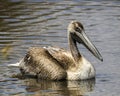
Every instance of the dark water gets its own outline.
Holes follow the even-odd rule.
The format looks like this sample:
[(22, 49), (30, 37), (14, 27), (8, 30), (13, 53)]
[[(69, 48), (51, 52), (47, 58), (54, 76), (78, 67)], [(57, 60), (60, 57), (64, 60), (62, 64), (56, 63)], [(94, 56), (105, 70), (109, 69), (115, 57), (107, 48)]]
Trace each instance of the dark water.
[[(71, 1), (67, 0), (61, 1), (63, 0), (49, 0), (51, 1), (43, 0), (0, 0), (0, 96), (6, 96), (10, 95), (19, 96), (74, 96), (120, 96), (120, 37), (120, 0), (108, 0), (104, 1), (100, 0), (75, 0)], [(104, 59), (104, 62), (100, 62), (93, 56), (83, 47), (79, 45), (79, 48), (88, 60), (93, 63), (95, 67), (97, 72), (96, 76), (96, 80), (82, 81), (61, 81), (57, 82), (51, 81), (44, 81), (40, 80), (38, 81), (34, 79), (28, 79), (22, 80), (15, 78), (9, 78), (14, 73), (18, 73), (20, 69), (16, 68), (7, 67), (8, 64), (17, 62), (24, 56), (28, 48), (32, 46), (49, 46), (53, 45), (62, 47), (63, 48), (67, 48), (67, 27), (68, 23), (73, 20), (77, 20), (82, 22), (85, 28), (86, 32), (97, 47), (101, 53)]]

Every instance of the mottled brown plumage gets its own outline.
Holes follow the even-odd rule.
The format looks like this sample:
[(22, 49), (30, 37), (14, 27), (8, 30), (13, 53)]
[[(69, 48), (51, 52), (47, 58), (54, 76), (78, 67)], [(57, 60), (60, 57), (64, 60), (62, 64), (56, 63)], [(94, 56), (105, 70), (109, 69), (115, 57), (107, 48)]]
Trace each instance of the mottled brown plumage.
[(66, 72), (56, 59), (52, 57), (52, 56), (45, 48), (41, 48), (33, 47), (34, 48), (30, 48), (28, 52), (22, 62), (20, 66), (22, 70), (24, 67), (24, 71), (25, 75), (26, 73), (34, 75), (37, 75), (38, 78), (43, 79), (48, 79), (55, 80), (62, 79), (66, 78), (66, 74), (67, 76)]

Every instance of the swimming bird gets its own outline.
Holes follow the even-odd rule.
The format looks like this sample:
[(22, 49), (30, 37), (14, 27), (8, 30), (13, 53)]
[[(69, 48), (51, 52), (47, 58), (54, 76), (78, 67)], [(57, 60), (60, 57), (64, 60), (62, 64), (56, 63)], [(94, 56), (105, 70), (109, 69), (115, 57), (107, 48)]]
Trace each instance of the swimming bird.
[(83, 80), (88, 79), (95, 78), (95, 69), (93, 65), (82, 55), (78, 49), (77, 44), (82, 44), (96, 57), (100, 60), (103, 61), (103, 59), (101, 55), (97, 49), (92, 43), (89, 39), (86, 34), (83, 26), (80, 22), (76, 21), (72, 21), (68, 26), (68, 37), (70, 52), (65, 50), (65, 49), (54, 47), (44, 47), (42, 48), (38, 47), (34, 47), (30, 48), (25, 56), (18, 64), (20, 68), (22, 75), (30, 74), (29, 75), (37, 76), (38, 79), (58, 80), (66, 79), (67, 80)]

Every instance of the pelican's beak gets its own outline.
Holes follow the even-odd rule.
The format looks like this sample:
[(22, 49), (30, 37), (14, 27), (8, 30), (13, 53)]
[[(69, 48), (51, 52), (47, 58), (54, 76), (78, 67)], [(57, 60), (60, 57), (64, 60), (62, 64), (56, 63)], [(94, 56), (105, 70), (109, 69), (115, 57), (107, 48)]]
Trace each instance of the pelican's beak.
[(101, 55), (97, 49), (87, 36), (85, 32), (84, 31), (83, 29), (82, 32), (80, 32), (76, 31), (75, 34), (76, 35), (78, 36), (74, 36), (76, 41), (83, 44), (92, 54), (100, 60), (103, 61), (103, 59)]

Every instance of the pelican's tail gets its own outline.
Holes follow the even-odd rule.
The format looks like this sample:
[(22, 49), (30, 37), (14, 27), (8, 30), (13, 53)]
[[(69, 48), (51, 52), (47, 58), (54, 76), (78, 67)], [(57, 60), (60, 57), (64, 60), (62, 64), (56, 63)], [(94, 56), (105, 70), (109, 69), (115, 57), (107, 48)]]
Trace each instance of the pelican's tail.
[(19, 67), (22, 62), (23, 64), (23, 60), (25, 59), (21, 59), (20, 61), (16, 63), (10, 64), (7, 66)]
[(18, 63), (10, 64), (7, 66), (19, 67), (20, 63), (21, 62), (16, 62)]

